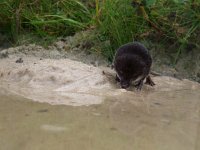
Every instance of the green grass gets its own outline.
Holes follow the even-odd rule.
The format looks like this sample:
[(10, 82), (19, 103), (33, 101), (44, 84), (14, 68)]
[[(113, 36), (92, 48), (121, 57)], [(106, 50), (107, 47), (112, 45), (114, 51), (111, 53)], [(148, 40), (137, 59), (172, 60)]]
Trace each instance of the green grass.
[(112, 46), (102, 52), (106, 55), (110, 61), (112, 58), (115, 52), (116, 48), (117, 48), (123, 44), (130, 42), (134, 40), (137, 40), (137, 36), (147, 31), (148, 27), (149, 28), (143, 18), (136, 15), (135, 16), (137, 10), (133, 8), (132, 8), (130, 0), (115, 0), (114, 4), (112, 0), (106, 0), (101, 6), (101, 12), (98, 26), (101, 33), (100, 38), (105, 40), (109, 40)]
[(17, 36), (24, 31), (28, 32), (30, 31), (42, 37), (47, 36), (65, 36), (73, 34), (78, 31), (83, 30), (88, 24), (91, 20), (91, 15), (88, 9), (80, 2), (76, 0), (4, 0), (0, 2), (0, 20), (1, 32), (6, 32), (10, 34), (14, 40), (17, 40)]
[(174, 64), (178, 61), (180, 54), (184, 50), (188, 43), (194, 43), (198, 46), (200, 43), (200, 0), (87, 0), (89, 1), (81, 0), (1, 0), (0, 5), (0, 32), (9, 35), (13, 41), (17, 42), (19, 35), (26, 33), (39, 36), (40, 38), (51, 39), (55, 37), (72, 35), (76, 32), (87, 29), (93, 26), (99, 31), (96, 37), (99, 41), (106, 42), (111, 44), (102, 47), (101, 52), (106, 58), (111, 61), (116, 49), (123, 44), (132, 41), (150, 41), (164, 45), (167, 49), (169, 45), (176, 45), (177, 49), (172, 53), (175, 53), (174, 58)]
[[(170, 45), (177, 45), (177, 50), (174, 59), (174, 63), (176, 63), (178, 59), (180, 54), (187, 44), (191, 42), (198, 45), (200, 41), (198, 37), (200, 30), (200, 1), (196, 0), (159, 0), (146, 0), (141, 1), (135, 0), (115, 0), (114, 4), (112, 0), (106, 0), (100, 4), (97, 9), (101, 11), (98, 15), (98, 27), (101, 32), (102, 39), (108, 40), (111, 42), (111, 46), (107, 49), (103, 51), (104, 56), (105, 54), (110, 61), (113, 55), (116, 48), (125, 43), (133, 41), (141, 41), (146, 40), (151, 41), (155, 41), (162, 44), (167, 46)], [(134, 1), (133, 8), (130, 4)], [(139, 2), (142, 5), (138, 5)]]

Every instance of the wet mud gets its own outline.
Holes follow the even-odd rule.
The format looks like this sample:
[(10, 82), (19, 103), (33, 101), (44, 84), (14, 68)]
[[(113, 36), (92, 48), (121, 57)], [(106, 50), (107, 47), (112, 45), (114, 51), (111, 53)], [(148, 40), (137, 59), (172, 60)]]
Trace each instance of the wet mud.
[(154, 94), (134, 94), (127, 96), (127, 94), (123, 94), (119, 97), (114, 97), (106, 99), (102, 104), (86, 106), (80, 106), (76, 107), (67, 105), (52, 105), (45, 103), (34, 102), (29, 99), (14, 95), (1, 88), (0, 113), (0, 149), (21, 150), (36, 150), (40, 149), (47, 150), (53, 150), (57, 149), (64, 150), (66, 149), (73, 150), (81, 149), (86, 150), (100, 150), (104, 149), (115, 150), (129, 150), (133, 149), (142, 150), (189, 150), (198, 150), (200, 147), (200, 138), (199, 97), (199, 91), (182, 90), (180, 90), (168, 93), (164, 92), (158, 92), (156, 98)]
[(195, 82), (187, 80), (181, 80), (170, 77), (163, 76), (151, 77), (156, 84), (155, 88), (145, 85), (141, 91), (138, 91), (133, 87), (127, 90), (121, 89), (114, 79), (114, 72), (108, 68), (101, 68), (66, 59), (55, 60), (30, 57), (23, 58), (23, 63), (16, 63), (17, 58), (13, 57), (0, 60), (0, 141), (0, 149), (19, 150), (36, 150), (40, 149), (47, 150), (53, 150), (57, 149), (62, 150), (76, 150), (80, 149), (87, 150), (130, 150), (134, 149), (139, 150), (200, 150), (200, 85)]

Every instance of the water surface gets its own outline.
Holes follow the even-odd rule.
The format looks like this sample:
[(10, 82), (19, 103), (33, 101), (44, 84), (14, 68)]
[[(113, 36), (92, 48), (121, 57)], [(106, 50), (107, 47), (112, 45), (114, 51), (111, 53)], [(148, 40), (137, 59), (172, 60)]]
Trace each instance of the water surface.
[(34, 102), (30, 100), (11, 94), (5, 90), (1, 89), (0, 96), (0, 150), (85, 150), (168, 150), (198, 150), (200, 149), (199, 98), (200, 96), (199, 91), (194, 90), (176, 91), (168, 93), (164, 92), (159, 92), (155, 98), (153, 94), (142, 95), (137, 101), (132, 101), (131, 97), (124, 97), (128, 94), (121, 95), (118, 99), (112, 98), (105, 100), (104, 103), (97, 105), (73, 107), (75, 106), (56, 105)]

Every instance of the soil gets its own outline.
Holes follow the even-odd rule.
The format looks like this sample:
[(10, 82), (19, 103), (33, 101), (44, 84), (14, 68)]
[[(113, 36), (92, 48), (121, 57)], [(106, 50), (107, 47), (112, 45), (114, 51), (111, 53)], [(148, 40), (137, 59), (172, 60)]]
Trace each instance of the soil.
[[(0, 49), (0, 58), (8, 58), (13, 56), (21, 58), (28, 56), (32, 56), (37, 57), (41, 59), (45, 58), (54, 59), (63, 59), (67, 58), (85, 63), (86, 64), (90, 64), (94, 66), (109, 66), (112, 64), (103, 57), (101, 53), (102, 45), (107, 45), (110, 43), (108, 42), (101, 43), (95, 40), (96, 31), (92, 30), (86, 30), (88, 31), (83, 31), (75, 34), (74, 36), (70, 36), (65, 38), (58, 38), (58, 40), (45, 48), (39, 45), (33, 44), (24, 44), (20, 46), (8, 48), (8, 44), (5, 44), (5, 40), (0, 41), (2, 46)], [(182, 51), (176, 64), (177, 65), (173, 65), (174, 58), (177, 52), (176, 47), (172, 46), (165, 48), (157, 43), (152, 43), (144, 41), (140, 41), (149, 49), (152, 56), (153, 60), (152, 70), (162, 75), (174, 77), (180, 79), (186, 78), (195, 81), (200, 82), (200, 55), (198, 47), (194, 48), (192, 47), (188, 47)]]

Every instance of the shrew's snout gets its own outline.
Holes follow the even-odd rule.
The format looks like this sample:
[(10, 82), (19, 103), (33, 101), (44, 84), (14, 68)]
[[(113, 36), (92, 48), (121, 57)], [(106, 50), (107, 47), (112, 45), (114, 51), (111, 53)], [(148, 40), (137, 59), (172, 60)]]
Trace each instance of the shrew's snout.
[(130, 82), (121, 82), (121, 88), (126, 89), (130, 86)]

